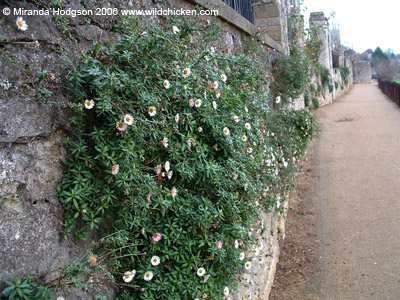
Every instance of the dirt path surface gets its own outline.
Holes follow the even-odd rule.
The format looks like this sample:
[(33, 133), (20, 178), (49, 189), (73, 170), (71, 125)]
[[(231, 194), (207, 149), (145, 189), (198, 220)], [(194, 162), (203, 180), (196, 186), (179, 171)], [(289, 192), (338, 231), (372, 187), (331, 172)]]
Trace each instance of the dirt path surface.
[(288, 214), (286, 238), (282, 243), (279, 266), (270, 300), (370, 300), (400, 300), (400, 109), (379, 91), (377, 85), (354, 85), (348, 94), (329, 105), (320, 109), (316, 115), (321, 124), (323, 132), (314, 141), (304, 163), (303, 172), (297, 178), (297, 186), (293, 194), (292, 209)]

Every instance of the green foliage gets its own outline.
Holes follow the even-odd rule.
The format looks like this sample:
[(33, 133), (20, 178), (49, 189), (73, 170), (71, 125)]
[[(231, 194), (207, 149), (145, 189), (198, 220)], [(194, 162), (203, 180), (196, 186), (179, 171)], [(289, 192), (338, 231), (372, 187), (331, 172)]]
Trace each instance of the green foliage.
[(332, 86), (332, 80), (329, 69), (325, 67), (318, 63), (315, 63), (314, 66), (315, 70), (315, 74), (319, 77), (321, 83), (324, 88), (329, 87), (331, 84)]
[(28, 276), (29, 277), (23, 278), (19, 278), (12, 282), (8, 281), (6, 282), (7, 286), (3, 292), (3, 296), (8, 299), (17, 300), (34, 300), (38, 299), (49, 300), (51, 299), (51, 290), (47, 287), (41, 284), (40, 281), (35, 280)]
[(400, 84), (400, 78), (396, 78), (395, 80), (394, 78), (394, 82), (398, 84)]
[(301, 51), (292, 45), (290, 51), (290, 55), (279, 57), (272, 63), (272, 72), (274, 80), (271, 84), (271, 89), (274, 97), (281, 96), (285, 102), (287, 102), (300, 96), (300, 94), (304, 92), (309, 82), (310, 77), (309, 70), (309, 61), (303, 54)]
[(338, 89), (339, 86), (339, 82), (337, 81), (334, 82), (335, 89)]
[(350, 69), (348, 67), (344, 66), (342, 67), (340, 67), (340, 71), (341, 75), (342, 83), (347, 86), (349, 83)]
[(307, 32), (307, 37), (305, 51), (306, 56), (308, 57), (311, 63), (314, 63), (318, 61), (318, 58), (321, 52), (322, 46), (322, 41), (319, 39), (318, 34), (319, 31), (325, 29), (326, 26), (321, 25), (316, 23), (311, 23), (309, 28)]
[(107, 271), (104, 264), (102, 264), (104, 255), (97, 257), (92, 253), (88, 253), (87, 259), (80, 261), (67, 262), (61, 267), (56, 270), (52, 271), (52, 276), (56, 279), (46, 282), (39, 278), (28, 277), (16, 279), (15, 281), (6, 281), (7, 286), (3, 292), (3, 299), (17, 300), (21, 299), (28, 300), (46, 300), (55, 299), (54, 295), (67, 295), (72, 288), (82, 290), (88, 292), (96, 299), (104, 299), (101, 295), (95, 294), (93, 288), (95, 286), (102, 286), (105, 284), (111, 284), (114, 280), (113, 276)]
[(318, 98), (313, 97), (312, 100), (313, 107), (316, 109), (318, 109), (320, 106)]
[[(98, 249), (102, 253), (101, 258), (115, 277), (113, 285), (130, 288), (121, 289), (118, 299), (191, 299), (207, 296), (211, 299), (222, 299), (225, 285), (234, 288), (234, 281), (244, 269), (244, 262), (253, 258), (251, 254), (242, 262), (238, 255), (258, 243), (249, 233), (252, 225), (260, 220), (261, 211), (267, 211), (285, 197), (296, 169), (295, 161), (301, 157), (313, 132), (317, 129), (315, 119), (306, 111), (271, 111), (268, 106), (268, 95), (262, 91), (267, 82), (265, 74), (254, 59), (242, 54), (216, 54), (208, 43), (204, 43), (204, 36), (211, 38), (215, 27), (213, 23), (202, 25), (195, 19), (191, 23), (171, 19), (165, 28), (143, 26), (133, 20), (122, 20), (136, 25), (126, 29), (127, 34), (117, 43), (108, 48), (97, 45), (84, 55), (69, 77), (75, 92), (75, 104), (80, 105), (73, 120), (75, 132), (67, 142), (69, 153), (65, 175), (57, 189), (57, 194), (65, 210), (64, 235), (74, 234), (77, 240), (84, 239), (90, 230), (99, 229), (104, 235)], [(282, 83), (275, 91), (294, 98), (302, 92), (307, 84), (308, 67), (303, 57), (293, 50), (289, 61), (279, 60), (285, 71), (275, 73), (276, 82)], [(122, 274), (134, 270), (136, 275), (130, 283), (124, 283)], [(196, 272), (202, 267), (210, 277), (206, 284)], [(161, 263), (153, 265), (150, 259), (156, 255)], [(149, 271), (155, 276), (150, 280), (144, 280)], [(172, 25), (177, 26), (180, 32), (172, 33)]]
[(309, 107), (310, 105), (310, 91), (306, 90), (308, 91), (305, 91), (304, 96), (304, 101), (305, 107)]
[(389, 61), (389, 57), (387, 53), (384, 53), (380, 47), (377, 47), (373, 53), (372, 54), (371, 63), (371, 67), (375, 67), (381, 63), (383, 62), (387, 62)]

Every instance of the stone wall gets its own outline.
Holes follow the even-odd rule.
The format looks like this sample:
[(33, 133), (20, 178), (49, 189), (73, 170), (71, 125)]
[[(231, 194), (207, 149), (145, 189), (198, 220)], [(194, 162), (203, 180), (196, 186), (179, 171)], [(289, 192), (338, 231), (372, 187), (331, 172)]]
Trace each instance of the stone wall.
[(368, 61), (357, 61), (353, 63), (353, 65), (354, 83), (360, 84), (365, 83), (371, 83), (371, 75), (372, 77), (370, 62)]
[[(72, 260), (86, 257), (86, 251), (91, 248), (91, 242), (96, 240), (95, 232), (88, 241), (75, 244), (72, 239), (64, 239), (60, 233), (63, 221), (63, 209), (56, 196), (56, 187), (63, 174), (63, 162), (67, 156), (63, 144), (65, 139), (71, 132), (69, 122), (72, 114), (70, 110), (58, 107), (38, 104), (35, 82), (41, 72), (47, 72), (51, 81), (47, 88), (52, 92), (51, 101), (58, 102), (67, 102), (71, 100), (70, 87), (65, 78), (73, 63), (96, 42), (106, 44), (119, 38), (119, 34), (112, 30), (112, 24), (116, 19), (92, 16), (88, 19), (83, 17), (67, 18), (69, 25), (63, 34), (51, 16), (24, 16), (29, 27), (26, 32), (17, 30), (15, 23), (16, 16), (2, 16), (0, 23), (0, 35), (1, 39), (0, 58), (0, 225), (0, 291), (4, 288), (5, 281), (29, 275), (50, 278), (49, 272)], [(245, 274), (241, 280), (244, 284), (235, 299), (245, 299), (248, 293), (266, 295), (267, 286), (271, 285), (277, 259), (272, 259), (271, 253), (277, 254), (277, 221), (280, 217), (277, 212), (264, 216), (263, 226), (267, 229), (263, 236), (264, 240), (265, 262), (260, 268), (257, 276), (253, 273)], [(219, 43), (215, 45), (221, 52), (234, 51), (240, 48), (245, 37), (250, 37), (249, 32), (256, 29), (231, 9), (223, 6), (225, 17), (218, 20), (223, 26), (223, 32)], [(180, 7), (193, 8), (193, 2), (173, 0), (168, 3), (149, 0), (140, 1), (142, 9), (157, 7)], [(277, 52), (282, 52), (282, 47), (265, 34), (261, 46), (273, 56)], [(27, 9), (39, 9), (31, 3), (10, 0), (11, 7), (21, 7)], [(87, 294), (75, 290), (67, 300), (86, 299)], [(67, 2), (65, 8), (81, 9), (81, 1), (74, 0)], [(112, 7), (127, 2), (118, 0), (104, 3), (103, 7)], [(150, 17), (145, 21), (151, 23), (162, 23), (164, 18)], [(101, 293), (109, 299), (113, 298), (113, 290), (105, 290)], [(239, 22), (243, 22), (244, 29), (238, 29)], [(0, 12), (7, 6), (1, 3)], [(250, 290), (245, 287), (251, 284)]]
[[(60, 234), (63, 221), (63, 209), (56, 197), (56, 187), (63, 174), (63, 165), (66, 155), (63, 143), (71, 131), (69, 123), (72, 113), (68, 109), (38, 104), (35, 82), (41, 72), (47, 72), (51, 81), (48, 88), (52, 93), (51, 100), (55, 102), (67, 102), (71, 100), (70, 87), (65, 78), (73, 63), (96, 42), (106, 44), (119, 38), (119, 34), (111, 30), (115, 17), (106, 18), (94, 16), (67, 18), (69, 24), (64, 31), (51, 16), (25, 16), (29, 29), (25, 32), (16, 29), (14, 16), (2, 16), (0, 31), (0, 139), (0, 290), (4, 287), (5, 281), (28, 275), (48, 277), (48, 272), (75, 258), (84, 258), (96, 236), (95, 232), (87, 242), (74, 243), (71, 239), (64, 239)], [(266, 63), (278, 53), (288, 53), (287, 21), (286, 16), (292, 7), (291, 1), (254, 0), (255, 26), (242, 17), (225, 4), (216, 0), (171, 0), (167, 3), (163, 1), (142, 0), (139, 7), (146, 10), (155, 7), (179, 7), (192, 8), (195, 3), (207, 8), (219, 9), (221, 14), (218, 20), (224, 27), (219, 43), (215, 44), (219, 51), (235, 51), (241, 48), (244, 39), (252, 36), (261, 40), (260, 45), (266, 52)], [(284, 216), (274, 209), (270, 214), (264, 215), (252, 234), (259, 235), (264, 261), (255, 265), (250, 272), (246, 272), (238, 279), (241, 283), (239, 290), (231, 299), (268, 299), (279, 255), (278, 237), (284, 234)], [(12, 7), (22, 7), (28, 9), (39, 9), (32, 4), (20, 1), (10, 1)], [(81, 0), (66, 1), (65, 8), (81, 9)], [(67, 300), (86, 299), (85, 293), (75, 291)], [(127, 1), (116, 0), (103, 3), (103, 7), (116, 7)], [(155, 24), (164, 22), (162, 17), (150, 17), (144, 21)], [(103, 290), (103, 294), (112, 300), (113, 290)], [(304, 99), (294, 103), (296, 110), (304, 106)], [(296, 8), (300, 2), (296, 0), (292, 2)], [(5, 8), (5, 4), (0, 4), (0, 12)], [(96, 2), (87, 1), (89, 6)], [(331, 99), (338, 96), (338, 91)]]

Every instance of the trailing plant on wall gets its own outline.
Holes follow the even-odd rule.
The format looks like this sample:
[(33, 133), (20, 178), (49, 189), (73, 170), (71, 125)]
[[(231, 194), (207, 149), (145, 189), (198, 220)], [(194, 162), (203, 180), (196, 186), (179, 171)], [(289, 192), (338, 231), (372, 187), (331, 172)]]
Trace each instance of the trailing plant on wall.
[[(107, 282), (117, 287), (117, 299), (193, 299), (198, 298), (221, 299), (236, 287), (235, 281), (241, 273), (256, 263), (260, 241), (251, 234), (251, 226), (257, 223), (264, 229), (259, 215), (274, 208), (283, 209), (279, 202), (284, 200), (296, 169), (295, 163), (303, 154), (316, 126), (314, 118), (306, 111), (271, 111), (268, 105), (269, 97), (262, 89), (267, 83), (265, 74), (253, 59), (243, 54), (222, 54), (205, 41), (204, 37), (212, 37), (215, 27), (213, 23), (202, 25), (197, 19), (190, 22), (171, 19), (164, 27), (144, 26), (133, 20), (122, 39), (110, 47), (96, 46), (83, 56), (69, 77), (74, 87), (74, 105), (76, 113), (72, 120), (74, 131), (66, 143), (69, 153), (64, 176), (57, 189), (57, 194), (65, 210), (64, 236), (74, 235), (77, 240), (85, 239), (90, 230), (98, 230), (102, 236), (89, 258), (71, 271), (61, 269), (58, 279), (68, 278), (68, 283), (76, 287), (96, 283), (97, 274), (108, 270)], [(275, 73), (277, 82), (288, 77), (300, 75), (300, 84), (288, 81), (289, 92), (283, 92), (283, 85), (276, 91), (293, 98), (304, 89), (306, 64), (301, 55), (292, 55), (290, 62), (283, 62), (282, 67), (291, 74)], [(60, 289), (69, 284), (49, 285), (60, 294), (65, 293)], [(75, 280), (64, 274), (75, 274)], [(89, 269), (99, 266), (101, 270)]]
[(271, 89), (274, 97), (281, 96), (286, 103), (300, 96), (306, 89), (310, 80), (310, 66), (307, 58), (295, 45), (291, 45), (290, 50), (290, 55), (278, 57), (272, 64), (272, 74), (274, 79), (271, 83)]

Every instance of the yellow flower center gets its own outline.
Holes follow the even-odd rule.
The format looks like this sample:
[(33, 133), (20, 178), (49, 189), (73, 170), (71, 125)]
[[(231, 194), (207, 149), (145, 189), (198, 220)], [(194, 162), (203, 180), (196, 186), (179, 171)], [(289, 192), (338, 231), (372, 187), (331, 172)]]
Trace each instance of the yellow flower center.
[(126, 117), (126, 121), (129, 122), (132, 120), (128, 117)]
[(23, 22), (20, 20), (19, 19), (18, 24), (21, 28), (23, 26)]
[(185, 76), (186, 75), (188, 74), (188, 70), (185, 69), (184, 72)]
[(125, 127), (124, 126), (124, 123), (123, 122), (119, 122), (119, 123), (118, 127), (121, 128)]
[(92, 263), (96, 263), (97, 262), (97, 258), (92, 256), (91, 258), (90, 256), (90, 262)]
[(164, 86), (167, 86), (168, 84), (168, 82), (164, 82)]
[(146, 276), (147, 278), (151, 276), (150, 275), (149, 273), (146, 273)]
[(129, 279), (130, 275), (128, 274), (127, 273), (124, 277), (127, 279)]

